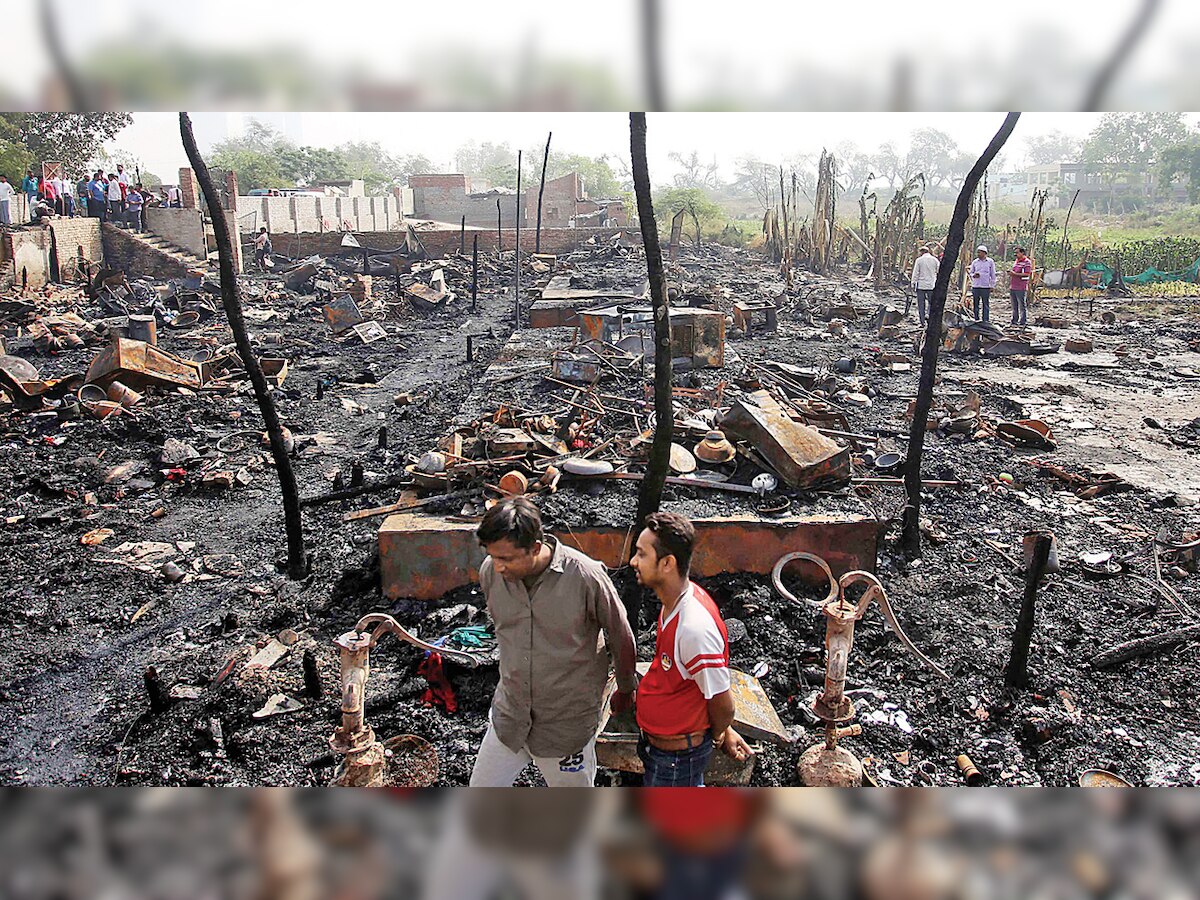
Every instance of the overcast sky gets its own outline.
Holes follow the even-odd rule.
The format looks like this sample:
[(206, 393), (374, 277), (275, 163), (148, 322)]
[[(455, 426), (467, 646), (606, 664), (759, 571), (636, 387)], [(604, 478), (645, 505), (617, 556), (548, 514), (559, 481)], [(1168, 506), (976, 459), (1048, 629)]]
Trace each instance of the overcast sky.
[[(849, 140), (869, 151), (890, 140), (903, 152), (913, 129), (930, 126), (947, 132), (965, 152), (980, 153), (1003, 119), (1003, 113), (651, 113), (648, 117), (648, 151), (653, 182), (668, 183), (678, 168), (669, 160), (668, 153), (698, 151), (705, 160), (716, 158), (724, 176), (729, 178), (740, 155), (754, 154), (768, 162), (779, 162), (799, 153), (813, 153)], [(301, 114), (301, 141), (312, 146), (334, 147), (348, 140), (379, 141), (386, 151), (398, 155), (424, 153), (440, 168), (451, 171), (454, 150), (468, 140), (507, 142), (515, 149), (543, 145), (548, 131), (554, 131), (551, 150), (595, 156), (606, 153), (628, 157), (628, 115), (616, 113), (319, 113)], [(117, 137), (112, 145), (140, 157), (148, 169), (167, 181), (186, 161), (179, 138), (176, 113), (134, 113), (134, 123)], [(1099, 116), (1085, 113), (1025, 113), (1004, 152), (1012, 164), (1024, 155), (1024, 138), (1057, 130), (1083, 137), (1090, 131)]]

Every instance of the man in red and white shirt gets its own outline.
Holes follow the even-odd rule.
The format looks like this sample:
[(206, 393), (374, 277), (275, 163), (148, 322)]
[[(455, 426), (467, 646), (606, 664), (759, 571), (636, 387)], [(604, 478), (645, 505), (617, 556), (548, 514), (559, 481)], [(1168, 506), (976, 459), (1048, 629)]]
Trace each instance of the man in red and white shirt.
[(734, 716), (726, 627), (712, 598), (688, 577), (695, 536), (694, 526), (685, 518), (675, 513), (655, 513), (648, 517), (631, 562), (640, 584), (653, 590), (662, 605), (657, 627), (655, 657), (637, 689), (636, 715), (643, 735), (637, 750), (645, 768), (644, 787), (703, 786), (704, 771), (715, 746), (734, 759), (745, 760), (753, 753), (745, 741), (732, 727)]
[(1017, 247), (1015, 260), (1010, 271), (1010, 295), (1012, 303), (1012, 316), (1011, 325), (1027, 325), (1027, 293), (1033, 270), (1033, 262), (1026, 254), (1025, 248)]

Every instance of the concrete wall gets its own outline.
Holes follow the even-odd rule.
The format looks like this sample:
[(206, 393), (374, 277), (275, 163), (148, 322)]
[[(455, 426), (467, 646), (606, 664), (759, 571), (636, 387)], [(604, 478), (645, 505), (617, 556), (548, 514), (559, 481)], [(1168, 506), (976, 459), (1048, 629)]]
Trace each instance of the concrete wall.
[(180, 278), (186, 276), (188, 268), (184, 262), (151, 247), (121, 229), (106, 223), (102, 227), (102, 238), (105, 262), (109, 267), (125, 272), (128, 277), (147, 276), (157, 278)]
[(49, 229), (37, 227), (24, 231), (8, 231), (0, 242), (0, 265), (3, 269), (2, 284), (21, 287), (23, 283), (32, 288), (40, 288), (50, 280), (50, 250), (52, 238)]
[[(288, 233), (271, 233), (271, 240), (277, 251), (291, 256), (305, 256), (314, 254), (341, 255), (342, 233), (331, 232), (323, 234), (303, 233), (299, 235)], [(543, 253), (562, 254), (580, 248), (593, 236), (603, 243), (622, 229), (542, 228), (541, 247)], [(417, 231), (420, 238), (431, 256), (443, 256), (457, 251), (460, 244), (460, 229), (448, 229), (436, 231)], [(403, 232), (390, 231), (358, 234), (359, 241), (367, 246), (389, 250), (403, 245)], [(473, 237), (478, 236), (480, 252), (493, 252), (496, 247), (496, 230), (492, 229), (467, 230), (465, 237), (466, 252), (471, 253)], [(534, 230), (523, 227), (521, 233), (521, 247), (524, 252), (533, 252), (535, 244)], [(515, 229), (506, 229), (502, 232), (503, 250), (510, 251), (515, 247)]]
[[(517, 205), (517, 194), (469, 194), (465, 201), (463, 212), (466, 216), (466, 224), (475, 226), (495, 228), (497, 220), (497, 199), (500, 205), (502, 227), (514, 227), (516, 221)], [(523, 219), (521, 224), (524, 229), (528, 220)], [(450, 219), (450, 225), (461, 219)]]
[(145, 225), (148, 231), (176, 246), (189, 252), (201, 259), (205, 258), (207, 254), (204, 229), (201, 212), (197, 209), (179, 209), (160, 207), (150, 207), (144, 210)]
[(237, 201), (238, 217), (244, 231), (249, 234), (265, 224), (271, 234), (284, 233), (339, 232), (345, 230), (360, 232), (384, 231), (403, 228), (403, 220), (398, 199), (395, 195), (370, 197), (334, 197), (311, 195), (283, 197), (238, 196)]

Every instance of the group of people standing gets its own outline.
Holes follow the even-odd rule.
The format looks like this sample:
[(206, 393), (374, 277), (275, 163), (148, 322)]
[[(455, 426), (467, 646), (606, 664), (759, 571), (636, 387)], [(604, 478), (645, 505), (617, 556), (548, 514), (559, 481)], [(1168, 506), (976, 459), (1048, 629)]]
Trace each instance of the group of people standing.
[[(177, 186), (164, 187), (159, 194), (146, 190), (142, 184), (133, 182), (121, 163), (114, 174), (96, 170), (90, 178), (84, 177), (74, 183), (70, 178), (37, 176), (32, 168), (28, 170), (20, 186), (20, 194), (26, 196), (29, 222), (36, 222), (44, 217), (56, 215), (64, 217), (87, 216), (127, 227), (136, 232), (144, 231), (144, 211), (147, 206), (159, 205), (178, 208), (182, 207), (182, 193)], [(0, 173), (0, 225), (14, 225), (12, 201), (19, 194), (6, 177)]]
[[(972, 291), (974, 319), (985, 322), (990, 322), (990, 298), (998, 279), (995, 261), (990, 255), (986, 245), (979, 245), (969, 268)], [(1027, 325), (1027, 294), (1033, 271), (1033, 263), (1024, 247), (1016, 247), (1015, 259), (1009, 271), (1009, 288), (1012, 307), (1011, 325)], [(928, 246), (921, 246), (913, 266), (910, 282), (916, 294), (920, 324), (925, 324), (928, 304), (931, 299), (942, 257), (934, 256)]]
[(103, 170), (97, 170), (90, 180), (81, 183), (88, 201), (87, 215), (116, 224), (125, 224), (131, 231), (140, 232), (144, 230), (143, 211), (148, 202), (160, 202), (152, 194), (148, 194), (141, 184), (132, 183), (122, 165), (117, 165), (117, 173), (110, 173), (106, 176)]
[[(31, 168), (26, 173), (20, 186), (20, 194), (25, 195), (29, 221), (34, 222), (43, 217), (52, 215), (75, 216), (75, 194), (76, 188), (69, 180), (57, 176), (50, 178), (37, 176)], [(0, 175), (0, 225), (14, 225), (12, 202), (19, 194), (5, 175)]]
[(596, 774), (596, 739), (611, 659), (616, 687), (609, 704), (614, 715), (634, 708), (641, 736), (637, 752), (645, 767), (645, 786), (703, 786), (704, 771), (716, 748), (736, 760), (747, 760), (754, 752), (733, 727), (734, 712), (726, 626), (713, 599), (688, 577), (696, 531), (687, 519), (673, 512), (649, 515), (630, 563), (640, 584), (653, 592), (661, 604), (653, 663), (638, 683), (635, 640), (624, 606), (603, 564), (545, 534), (538, 509), (527, 498), (506, 499), (487, 512), (476, 534), (487, 556), (480, 570), (480, 581), (494, 625), (499, 652), (500, 677), (470, 781), (471, 786), (509, 786), (531, 761), (551, 786), (593, 786)]

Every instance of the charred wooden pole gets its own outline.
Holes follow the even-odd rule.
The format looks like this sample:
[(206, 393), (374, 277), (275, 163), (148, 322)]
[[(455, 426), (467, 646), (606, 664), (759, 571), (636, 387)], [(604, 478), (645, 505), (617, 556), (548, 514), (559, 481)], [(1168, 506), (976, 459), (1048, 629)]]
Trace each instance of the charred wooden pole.
[(645, 249), (654, 318), (654, 392), (656, 423), (648, 466), (639, 494), (635, 535), (639, 532), (647, 516), (658, 510), (668, 470), (673, 428), (672, 387), (672, 364), (670, 319), (661, 249), (652, 202), (646, 150), (646, 116), (644, 112), (630, 113), (631, 152), (633, 175), (639, 221)]
[(465, 214), (461, 215), (460, 228), (460, 255), (465, 253)]
[(784, 238), (784, 244), (783, 265), (786, 282), (788, 287), (792, 287), (791, 258), (791, 245), (789, 233), (789, 222), (787, 198), (784, 189), (784, 172), (781, 164), (779, 171)]
[(520, 247), (520, 228), (522, 215), (521, 196), (521, 181), (522, 151), (518, 150), (517, 178), (515, 239), (516, 243), (515, 251), (514, 322), (514, 327), (520, 328), (521, 304), (520, 288), (521, 276)]
[(181, 112), (179, 117), (182, 142), (203, 194), (212, 212), (213, 229), (218, 250), (222, 301), (238, 352), (247, 372), (268, 434), (271, 452), (279, 478), (284, 510), (288, 555), (287, 573), (292, 580), (305, 577), (307, 570), (298, 487), (284, 441), (282, 427), (269, 388), (250, 341), (243, 317), (240, 290), (234, 268), (234, 249), (226, 218), (222, 213), (217, 192), (206, 164), (196, 145), (190, 118), (186, 112)]
[(474, 313), (477, 309), (478, 268), (478, 243), (479, 237), (477, 232), (473, 236), (472, 280), (471, 283), (471, 311)]
[(1025, 588), (1018, 620), (1014, 633), (1009, 661), (1005, 669), (1005, 678), (1007, 686), (1017, 688), (1024, 687), (1028, 682), (1028, 658), (1035, 620), (1036, 597), (1039, 583), (1046, 570), (1054, 537), (1047, 531), (1040, 531), (1036, 533), (1031, 563), (1026, 572)]
[(543, 198), (550, 145), (552, 135), (549, 131), (544, 154), (538, 198), (535, 240), (535, 253), (540, 253), (540, 232), (542, 220), (542, 212)]
[(664, 83), (662, 71), (660, 12), (658, 0), (641, 0), (643, 61), (646, 92), (646, 98), (649, 108), (658, 111), (665, 110), (666, 106)]
[(1007, 141), (1019, 119), (1021, 113), (1009, 113), (998, 131), (965, 178), (952, 214), (944, 252), (930, 302), (922, 352), (922, 363), (913, 421), (910, 430), (904, 479), (907, 498), (902, 520), (902, 545), (905, 555), (910, 559), (920, 556), (920, 515), (921, 461), (927, 418), (931, 407), (942, 333), (942, 323), (950, 280), (962, 245), (966, 220), (970, 212), (974, 193), (986, 169)]
[(496, 201), (497, 217), (497, 252), (498, 256), (502, 254), (502, 233), (501, 228), (502, 224), (500, 199), (498, 197)]

